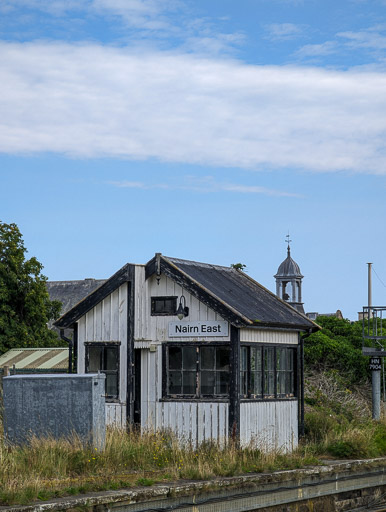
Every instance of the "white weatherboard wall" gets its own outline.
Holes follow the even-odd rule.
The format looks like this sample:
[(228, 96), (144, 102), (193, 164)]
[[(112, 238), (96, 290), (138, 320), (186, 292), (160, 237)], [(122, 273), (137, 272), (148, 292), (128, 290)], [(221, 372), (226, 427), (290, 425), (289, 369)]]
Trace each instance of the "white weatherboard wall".
[[(136, 341), (147, 340), (157, 341), (161, 342), (169, 340), (168, 335), (168, 326), (169, 322), (178, 320), (176, 316), (151, 316), (151, 297), (164, 296), (175, 296), (179, 299), (183, 293), (186, 300), (186, 306), (189, 307), (189, 317), (187, 318), (190, 322), (203, 321), (224, 321), (224, 319), (207, 306), (203, 304), (197, 299), (172, 280), (164, 275), (161, 276), (159, 286), (154, 275), (145, 282), (145, 266), (136, 265), (135, 282), (135, 299), (136, 309), (134, 333)], [(173, 341), (193, 341), (199, 339), (194, 337), (189, 338), (185, 337), (173, 337)], [(212, 338), (218, 341), (229, 341), (229, 335), (225, 337), (218, 337)]]
[(298, 443), (298, 401), (294, 400), (286, 401), (242, 402), (240, 406), (240, 442), (242, 446), (247, 446), (251, 444), (264, 451), (268, 451), (273, 449), (285, 452), (289, 452), (296, 448)]
[(124, 283), (82, 317), (78, 322), (78, 373), (85, 373), (85, 342), (120, 342), (120, 369), (119, 392), (119, 401), (116, 403), (106, 402), (106, 424), (114, 424), (118, 426), (124, 426), (126, 422), (126, 386), (127, 364), (127, 350), (126, 346), (127, 336), (127, 315), (128, 285)]
[[(194, 445), (205, 440), (213, 439), (221, 441), (228, 439), (229, 405), (228, 401), (197, 401), (163, 400), (162, 391), (162, 344), (171, 341), (184, 342), (205, 340), (229, 343), (230, 336), (201, 337), (189, 336), (169, 338), (168, 330), (169, 322), (176, 322), (176, 316), (151, 316), (151, 297), (166, 296), (185, 297), (189, 311), (188, 322), (226, 321), (222, 317), (184, 290), (172, 280), (162, 275), (158, 286), (155, 275), (145, 281), (145, 266), (136, 264), (134, 298), (135, 311), (134, 324), (134, 349), (141, 350), (141, 429), (148, 430), (172, 429), (182, 440), (188, 440)], [(124, 283), (82, 317), (78, 320), (78, 373), (85, 372), (85, 342), (120, 342), (120, 364), (119, 401), (106, 403), (106, 423), (124, 427), (126, 423), (127, 363), (128, 284)], [(297, 446), (298, 412), (298, 403), (296, 399), (276, 401), (242, 401), (240, 409), (240, 436), (242, 445), (248, 445), (252, 442), (261, 446), (289, 451)], [(293, 331), (246, 328), (240, 330), (241, 343), (264, 343), (294, 345), (298, 345), (298, 333)]]
[[(228, 435), (228, 403), (222, 402), (162, 401), (162, 362), (162, 342), (169, 341), (178, 341), (187, 342), (205, 339), (229, 342), (229, 336), (199, 338), (190, 336), (168, 338), (168, 323), (176, 321), (176, 317), (170, 316), (151, 316), (151, 297), (162, 296), (175, 296), (179, 298), (183, 292), (186, 299), (186, 305), (189, 309), (189, 322), (206, 321), (225, 321), (222, 317), (196, 299), (172, 280), (162, 275), (158, 286), (155, 276), (145, 281), (145, 268), (141, 266), (136, 266), (136, 286), (135, 299), (136, 303), (135, 336), (135, 347), (142, 348), (141, 367), (141, 422), (143, 430), (149, 430), (172, 429), (181, 440), (187, 440), (194, 445), (198, 442), (211, 439), (225, 440)], [(145, 348), (151, 344), (157, 347), (155, 353)]]
[(299, 340), (298, 336), (298, 332), (282, 330), (264, 330), (253, 328), (245, 328), (240, 330), (240, 341), (243, 342), (253, 343), (254, 342), (259, 343), (286, 344), (290, 344), (297, 345)]
[[(245, 446), (251, 443), (264, 450), (276, 449), (287, 452), (295, 449), (298, 443), (298, 400), (294, 399), (293, 400), (269, 401), (242, 401), (240, 408), (240, 443)], [(263, 343), (294, 345), (298, 346), (298, 332), (282, 330), (262, 330), (254, 328), (246, 328), (240, 330), (240, 338), (241, 342), (258, 344)]]

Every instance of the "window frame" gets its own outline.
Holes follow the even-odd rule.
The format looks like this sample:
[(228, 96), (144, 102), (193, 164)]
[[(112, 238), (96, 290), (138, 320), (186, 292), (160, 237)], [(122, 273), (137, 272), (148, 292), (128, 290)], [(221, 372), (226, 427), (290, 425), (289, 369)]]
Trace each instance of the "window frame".
[[(229, 342), (220, 341), (216, 342), (211, 341), (210, 343), (206, 342), (175, 342), (167, 341), (162, 345), (163, 357), (162, 391), (163, 401), (174, 401), (178, 400), (189, 401), (229, 401), (229, 392), (230, 380), (228, 380), (228, 388), (227, 393), (221, 394), (203, 394), (201, 391), (201, 349), (206, 347), (211, 348), (226, 348), (229, 353), (229, 364), (230, 366), (231, 354), (231, 347)], [(188, 347), (195, 347), (197, 356), (196, 361), (195, 378), (196, 384), (195, 394), (172, 394), (168, 392), (170, 379), (169, 370), (169, 349), (175, 347), (181, 348)], [(219, 372), (222, 370), (213, 370)]]
[[(89, 351), (90, 347), (115, 348), (117, 353), (117, 362), (116, 369), (112, 370), (106, 370), (100, 369), (100, 372), (106, 374), (105, 389), (105, 398), (106, 402), (119, 402), (120, 386), (120, 350), (121, 342), (117, 341), (112, 342), (108, 341), (93, 341), (91, 342), (84, 342), (85, 350), (85, 373), (96, 373), (89, 370), (90, 359), (90, 355)], [(106, 391), (107, 381), (107, 375), (116, 375), (117, 394), (112, 395), (108, 395)], [(103, 349), (102, 354), (102, 367), (104, 366), (105, 358), (105, 352)]]
[[(299, 345), (285, 344), (255, 343), (245, 343), (243, 342), (240, 347), (240, 399), (250, 401), (297, 400), (299, 392), (298, 387), (298, 365)], [(261, 394), (256, 394), (251, 392), (252, 383), (251, 382), (251, 375), (253, 371), (251, 368), (251, 348), (259, 348), (261, 351), (261, 385), (260, 383)], [(292, 367), (288, 370), (282, 370), (278, 369), (278, 349), (289, 349), (293, 352), (292, 361)], [(293, 392), (285, 393), (278, 393), (278, 376), (284, 372), (290, 374), (291, 378)], [(266, 367), (266, 354), (268, 349), (273, 349), (273, 370)], [(268, 372), (273, 375), (273, 393), (265, 393)], [(243, 392), (242, 387), (242, 372), (247, 373), (247, 393)], [(243, 349), (247, 349), (247, 366), (246, 370), (241, 367), (243, 359), (242, 354)]]
[[(151, 316), (176, 316), (177, 312), (177, 304), (178, 296), (151, 296), (151, 303), (150, 308)], [(157, 312), (155, 309), (155, 304), (157, 300), (159, 301), (164, 300), (162, 301), (169, 300), (173, 300), (174, 304), (173, 312), (165, 311), (167, 312)]]

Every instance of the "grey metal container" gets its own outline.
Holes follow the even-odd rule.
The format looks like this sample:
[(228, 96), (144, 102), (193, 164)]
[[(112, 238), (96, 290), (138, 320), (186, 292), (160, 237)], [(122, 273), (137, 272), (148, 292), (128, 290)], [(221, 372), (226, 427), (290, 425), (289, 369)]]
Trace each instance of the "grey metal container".
[(70, 438), (76, 434), (84, 443), (90, 444), (98, 449), (103, 449), (105, 442), (105, 374), (43, 374), (41, 375), (15, 375), (3, 378), (3, 398), (4, 410), (3, 414), (4, 432), (5, 437), (8, 442), (18, 444), (28, 443), (31, 437), (42, 438), (46, 437), (61, 438)]

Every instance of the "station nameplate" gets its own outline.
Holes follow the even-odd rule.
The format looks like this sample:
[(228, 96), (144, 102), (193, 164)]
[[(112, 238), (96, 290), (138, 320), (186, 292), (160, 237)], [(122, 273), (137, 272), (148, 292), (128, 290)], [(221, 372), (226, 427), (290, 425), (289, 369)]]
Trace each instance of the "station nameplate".
[(181, 321), (179, 322), (169, 322), (168, 329), (169, 337), (225, 337), (229, 335), (229, 326), (228, 322), (222, 321), (211, 321), (185, 322)]

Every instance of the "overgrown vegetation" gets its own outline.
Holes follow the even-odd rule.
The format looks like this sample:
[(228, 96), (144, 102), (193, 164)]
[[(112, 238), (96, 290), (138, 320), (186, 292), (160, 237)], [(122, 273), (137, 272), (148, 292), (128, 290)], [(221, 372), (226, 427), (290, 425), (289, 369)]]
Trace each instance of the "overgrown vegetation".
[(386, 455), (386, 421), (375, 422), (371, 420), (371, 390), (369, 384), (365, 382), (348, 390), (344, 377), (335, 370), (326, 372), (310, 374), (306, 380), (306, 389), (305, 440), (308, 444), (309, 449), (314, 455), (335, 458), (366, 458), (377, 457)]
[(305, 340), (304, 350), (306, 367), (312, 371), (325, 371), (334, 370), (339, 371), (348, 386), (364, 382), (368, 379), (368, 358), (363, 357), (362, 352), (362, 322), (351, 322), (346, 319), (340, 319), (333, 317), (322, 316), (317, 318), (317, 322), (322, 328), (322, 330), (312, 334)]
[(371, 387), (369, 381), (368, 358), (362, 356), (362, 322), (352, 322), (331, 317), (318, 317), (317, 322), (323, 329), (309, 336), (305, 342), (306, 381), (305, 392), (306, 413), (305, 418), (306, 441), (313, 454), (320, 456), (340, 458), (362, 458), (386, 455), (386, 421), (375, 422), (371, 420)]
[(80, 442), (75, 439), (68, 441), (41, 440), (33, 439), (28, 447), (7, 447), (0, 441), (0, 479), (2, 486), (0, 493), (0, 505), (22, 503), (97, 490), (114, 489), (138, 485), (147, 486), (157, 482), (181, 479), (208, 479), (218, 476), (232, 476), (237, 474), (285, 469), (293, 469), (319, 462), (306, 448), (289, 455), (278, 453), (265, 453), (256, 449), (247, 449), (241, 450), (232, 445), (222, 448), (214, 443), (204, 443), (196, 451), (188, 446), (183, 448), (171, 434), (165, 433), (139, 435), (135, 433), (128, 434), (118, 430), (108, 430), (106, 448), (102, 452), (89, 448), (83, 448)]

